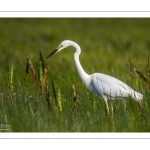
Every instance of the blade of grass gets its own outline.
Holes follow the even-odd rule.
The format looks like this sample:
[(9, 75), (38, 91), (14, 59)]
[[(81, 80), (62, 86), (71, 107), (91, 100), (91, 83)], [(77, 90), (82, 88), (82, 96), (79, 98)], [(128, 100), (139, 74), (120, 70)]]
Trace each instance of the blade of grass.
[(9, 65), (8, 78), (9, 87), (11, 91), (12, 93), (13, 91), (13, 65), (10, 60)]
[(52, 86), (54, 98), (55, 102), (55, 106), (57, 106), (57, 98), (55, 88), (54, 83), (52, 78)]
[(148, 58), (146, 69), (146, 76), (149, 82), (150, 82), (150, 55)]
[(72, 84), (73, 92), (73, 97), (74, 95), (73, 99), (73, 103), (74, 105), (72, 111), (72, 117), (74, 115), (76, 108), (76, 101), (77, 97), (76, 94), (76, 90), (74, 84)]
[(52, 113), (52, 110), (50, 100), (49, 88), (47, 84), (46, 87), (46, 99), (48, 106), (49, 109)]
[(134, 88), (134, 73), (133, 75), (134, 69), (133, 70), (134, 66), (133, 65), (130, 61), (129, 59), (130, 68), (130, 72), (131, 80), (132, 88)]

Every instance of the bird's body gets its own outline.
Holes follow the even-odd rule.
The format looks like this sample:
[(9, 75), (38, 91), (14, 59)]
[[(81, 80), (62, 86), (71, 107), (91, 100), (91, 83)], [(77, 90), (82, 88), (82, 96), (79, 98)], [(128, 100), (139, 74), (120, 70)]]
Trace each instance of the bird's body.
[(137, 92), (121, 81), (111, 76), (100, 73), (94, 73), (90, 75), (87, 74), (83, 69), (81, 65), (79, 60), (79, 56), (81, 52), (81, 50), (78, 44), (74, 42), (69, 40), (65, 40), (59, 45), (57, 49), (52, 52), (47, 58), (67, 47), (71, 46), (75, 48), (76, 52), (74, 54), (74, 60), (77, 71), (81, 79), (84, 84), (90, 91), (94, 92), (98, 95), (102, 97), (106, 102), (108, 108), (107, 100), (123, 99), (126, 98), (131, 97), (137, 101), (142, 100), (143, 96), (143, 95)]
[(119, 100), (124, 99), (130, 97), (131, 97), (136, 100), (142, 100), (142, 98), (143, 96), (139, 93), (135, 91), (127, 85), (121, 81), (115, 78), (104, 74), (99, 73), (96, 73), (92, 74), (92, 80), (91, 84), (94, 89), (96, 89), (95, 93), (99, 95), (103, 95), (102, 96), (105, 100), (105, 97), (110, 100), (114, 100), (117, 99)]

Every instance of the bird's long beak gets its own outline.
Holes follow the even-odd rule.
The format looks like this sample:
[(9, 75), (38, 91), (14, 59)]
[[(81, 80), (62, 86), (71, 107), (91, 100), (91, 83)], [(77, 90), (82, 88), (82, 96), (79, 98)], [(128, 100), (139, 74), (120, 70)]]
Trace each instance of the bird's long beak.
[(54, 51), (49, 54), (46, 58), (47, 59), (54, 54), (58, 52), (59, 49), (55, 49)]

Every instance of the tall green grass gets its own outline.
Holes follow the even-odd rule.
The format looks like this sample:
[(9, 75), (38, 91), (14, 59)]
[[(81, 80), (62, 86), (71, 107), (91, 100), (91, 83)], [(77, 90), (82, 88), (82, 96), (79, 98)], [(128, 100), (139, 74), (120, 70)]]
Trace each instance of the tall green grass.
[[(150, 35), (149, 31), (150, 19), (120, 19), (113, 18), (109, 19), (93, 18), (86, 19), (82, 18), (66, 19), (61, 18), (53, 19), (49, 18), (41, 19), (20, 19), (15, 18), (1, 19), (0, 28), (4, 30), (0, 30), (0, 47), (2, 54), (0, 61), (1, 66), (0, 83), (0, 124), (6, 125), (10, 125), (9, 130), (0, 130), (2, 132), (150, 132), (150, 108), (149, 79), (150, 65), (149, 63)], [(133, 88), (143, 94), (143, 109), (145, 113), (145, 117), (142, 116), (139, 108), (137, 102), (130, 98), (126, 101), (113, 101), (114, 113), (108, 116), (105, 103), (100, 97), (93, 93), (89, 92), (87, 88), (82, 84), (74, 67), (73, 57), (74, 49), (68, 48), (52, 57), (51, 59), (45, 60), (46, 56), (55, 48), (56, 48), (61, 41), (66, 39), (70, 39), (78, 43), (81, 47), (82, 52), (80, 58), (81, 63), (86, 72), (90, 74), (96, 72), (101, 72), (115, 77), (123, 81)], [(131, 70), (131, 62), (134, 67)], [(147, 82), (143, 81), (145, 76)], [(128, 61), (130, 59), (130, 65)]]

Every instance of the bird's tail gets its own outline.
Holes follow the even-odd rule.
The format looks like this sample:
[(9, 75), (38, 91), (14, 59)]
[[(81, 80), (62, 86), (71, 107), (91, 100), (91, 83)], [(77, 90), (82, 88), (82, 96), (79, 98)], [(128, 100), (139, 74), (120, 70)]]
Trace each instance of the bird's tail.
[(142, 94), (137, 92), (133, 90), (131, 94), (131, 97), (136, 100), (138, 101), (143, 99), (143, 95)]

